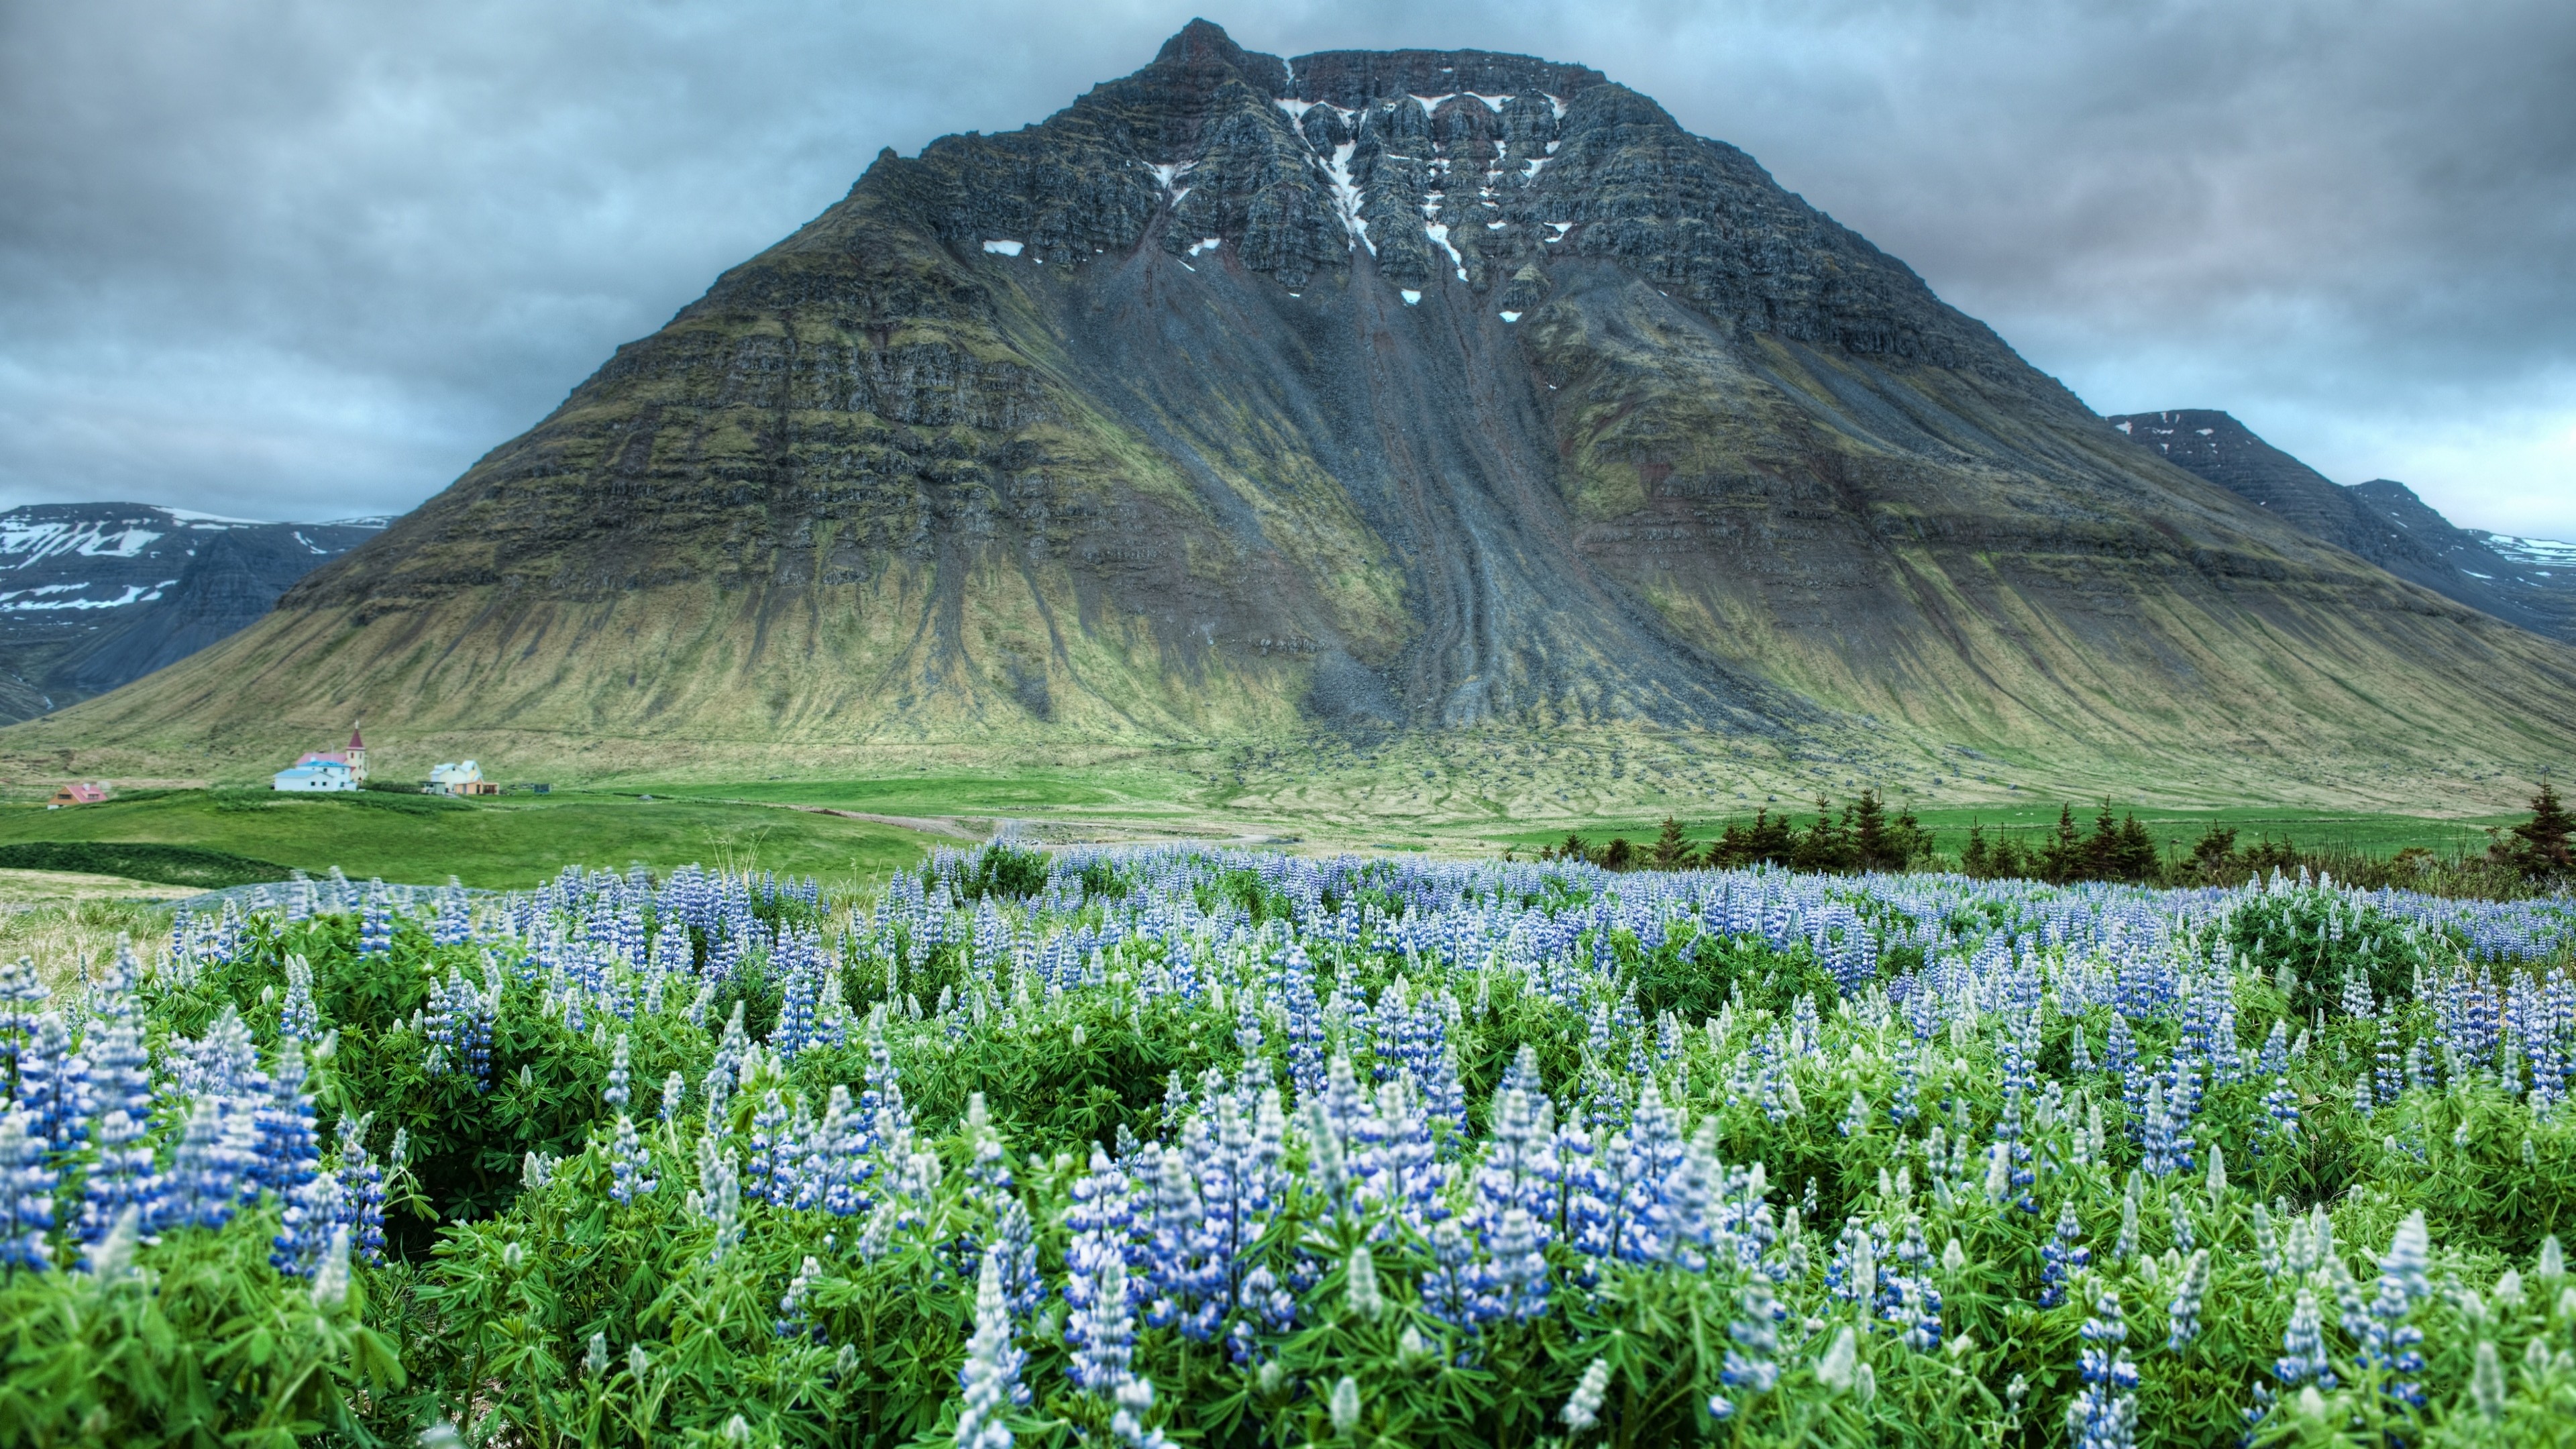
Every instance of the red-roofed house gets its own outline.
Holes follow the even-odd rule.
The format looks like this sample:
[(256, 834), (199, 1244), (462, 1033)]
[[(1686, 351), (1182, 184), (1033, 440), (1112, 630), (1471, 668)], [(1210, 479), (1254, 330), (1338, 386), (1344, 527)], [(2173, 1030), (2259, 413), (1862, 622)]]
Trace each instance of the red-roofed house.
[(68, 783), (60, 788), (49, 804), (48, 809), (60, 808), (67, 806), (100, 803), (108, 799), (106, 781)]

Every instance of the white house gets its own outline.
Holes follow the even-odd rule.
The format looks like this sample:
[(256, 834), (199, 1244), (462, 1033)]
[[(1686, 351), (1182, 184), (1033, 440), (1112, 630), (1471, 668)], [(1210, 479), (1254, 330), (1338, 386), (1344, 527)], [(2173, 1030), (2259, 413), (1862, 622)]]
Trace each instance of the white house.
[(433, 768), (426, 793), (446, 795), (476, 795), (496, 792), (495, 788), (484, 783), (477, 761), (467, 760), (461, 763), (442, 763)]
[(317, 761), (310, 763), (300, 763), (277, 772), (272, 776), (273, 789), (279, 791), (353, 791), (360, 788), (360, 782), (351, 766), (344, 761)]
[(273, 774), (273, 789), (280, 791), (353, 791), (359, 789), (367, 778), (367, 751), (360, 733), (354, 726), (348, 747), (340, 751), (308, 751), (289, 767)]

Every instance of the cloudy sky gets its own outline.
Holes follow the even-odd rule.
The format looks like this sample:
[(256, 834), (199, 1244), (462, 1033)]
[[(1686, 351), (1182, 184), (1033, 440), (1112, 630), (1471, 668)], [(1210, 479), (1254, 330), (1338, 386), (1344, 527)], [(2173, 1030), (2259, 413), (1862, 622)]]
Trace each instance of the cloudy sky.
[(879, 147), (1039, 120), (1093, 82), (1133, 70), (1198, 10), (1255, 50), (1475, 46), (1584, 62), (1658, 98), (1689, 128), (1743, 145), (1784, 183), (1895, 254), (2104, 412), (2220, 406), (2339, 481), (2399, 477), (2464, 525), (2576, 539), (2576, 7), (2563, 0), (2059, 0), (1275, 1), (1230, 12), (1210, 4), (695, 0), (80, 0), (0, 0), (0, 503), (118, 497), (270, 519), (405, 510), (547, 411), (621, 341), (649, 332), (734, 264), (838, 199)]

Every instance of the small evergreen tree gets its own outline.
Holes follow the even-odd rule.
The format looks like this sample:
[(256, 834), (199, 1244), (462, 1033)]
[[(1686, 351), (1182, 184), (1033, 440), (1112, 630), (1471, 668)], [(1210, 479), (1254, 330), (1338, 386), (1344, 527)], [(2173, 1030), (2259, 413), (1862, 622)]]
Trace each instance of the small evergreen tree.
[(2122, 878), (2117, 867), (2120, 831), (2107, 797), (2102, 800), (2091, 833), (2085, 840), (2078, 877), (2084, 879), (2105, 880)]
[(1822, 873), (1842, 873), (1853, 868), (1856, 854), (1851, 843), (1851, 809), (1847, 806), (1840, 823), (1835, 820), (1829, 799), (1820, 794), (1816, 801), (1819, 816), (1808, 831), (1798, 837), (1790, 852), (1790, 863), (1794, 869)]
[(1991, 856), (1981, 823), (1972, 823), (1960, 862), (1963, 873), (1976, 878), (1992, 878), (1995, 873)]
[(2042, 874), (2033, 852), (2024, 849), (1999, 829), (1998, 838), (1989, 857), (1989, 876), (1998, 879), (2033, 878)]
[(1598, 852), (1594, 863), (1605, 869), (1613, 871), (1625, 871), (1634, 868), (1635, 860), (1633, 847), (1622, 837), (1614, 837), (1612, 841)]
[(2215, 877), (2237, 861), (2236, 844), (2238, 831), (2212, 824), (2193, 847), (2192, 860), (2204, 877)]
[(2513, 852), (2517, 862), (2526, 872), (2535, 876), (2565, 873), (2576, 866), (2576, 858), (2571, 858), (2570, 835), (2576, 835), (2576, 817), (2563, 807), (2550, 782), (2544, 779), (2538, 793), (2531, 799), (2532, 819), (2511, 829), (2518, 842)]
[(2072, 819), (2071, 806), (2062, 804), (2060, 820), (2038, 859), (2039, 874), (2050, 883), (2063, 883), (2079, 878), (2084, 868), (2084, 841)]
[(1893, 858), (1882, 799), (1875, 787), (1864, 790), (1855, 805), (1849, 808), (1850, 838), (1855, 864), (1862, 871), (1902, 869), (1902, 862)]
[(1650, 850), (1652, 867), (1659, 871), (1669, 871), (1687, 868), (1692, 853), (1681, 826), (1669, 814), (1663, 821), (1657, 838)]
[(1793, 833), (1788, 817), (1771, 818), (1766, 810), (1759, 811), (1748, 841), (1750, 857), (1747, 863), (1759, 862), (1785, 866), (1790, 864), (1794, 851)]
[(2133, 883), (2146, 883), (2155, 875), (2158, 863), (2157, 849), (2152, 835), (2130, 813), (2125, 816), (2109, 856), (2112, 878)]

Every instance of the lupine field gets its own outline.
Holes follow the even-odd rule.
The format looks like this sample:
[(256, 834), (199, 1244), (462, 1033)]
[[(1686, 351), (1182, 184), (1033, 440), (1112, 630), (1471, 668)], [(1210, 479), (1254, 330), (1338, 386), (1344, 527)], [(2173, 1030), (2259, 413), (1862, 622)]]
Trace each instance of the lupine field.
[(2576, 1290), (2559, 1243), (2576, 1207), (2576, 900), (2472, 903), (2284, 880), (2229, 893), (1762, 872), (1606, 875), (1590, 867), (1312, 859), (1185, 848), (1040, 854), (1001, 847), (941, 856), (865, 900), (765, 876), (566, 872), (526, 893), (407, 895), (330, 879), (234, 901), (103, 963), (20, 963), (0, 978), (1, 1443), (1274, 1445), (2576, 1443)]

